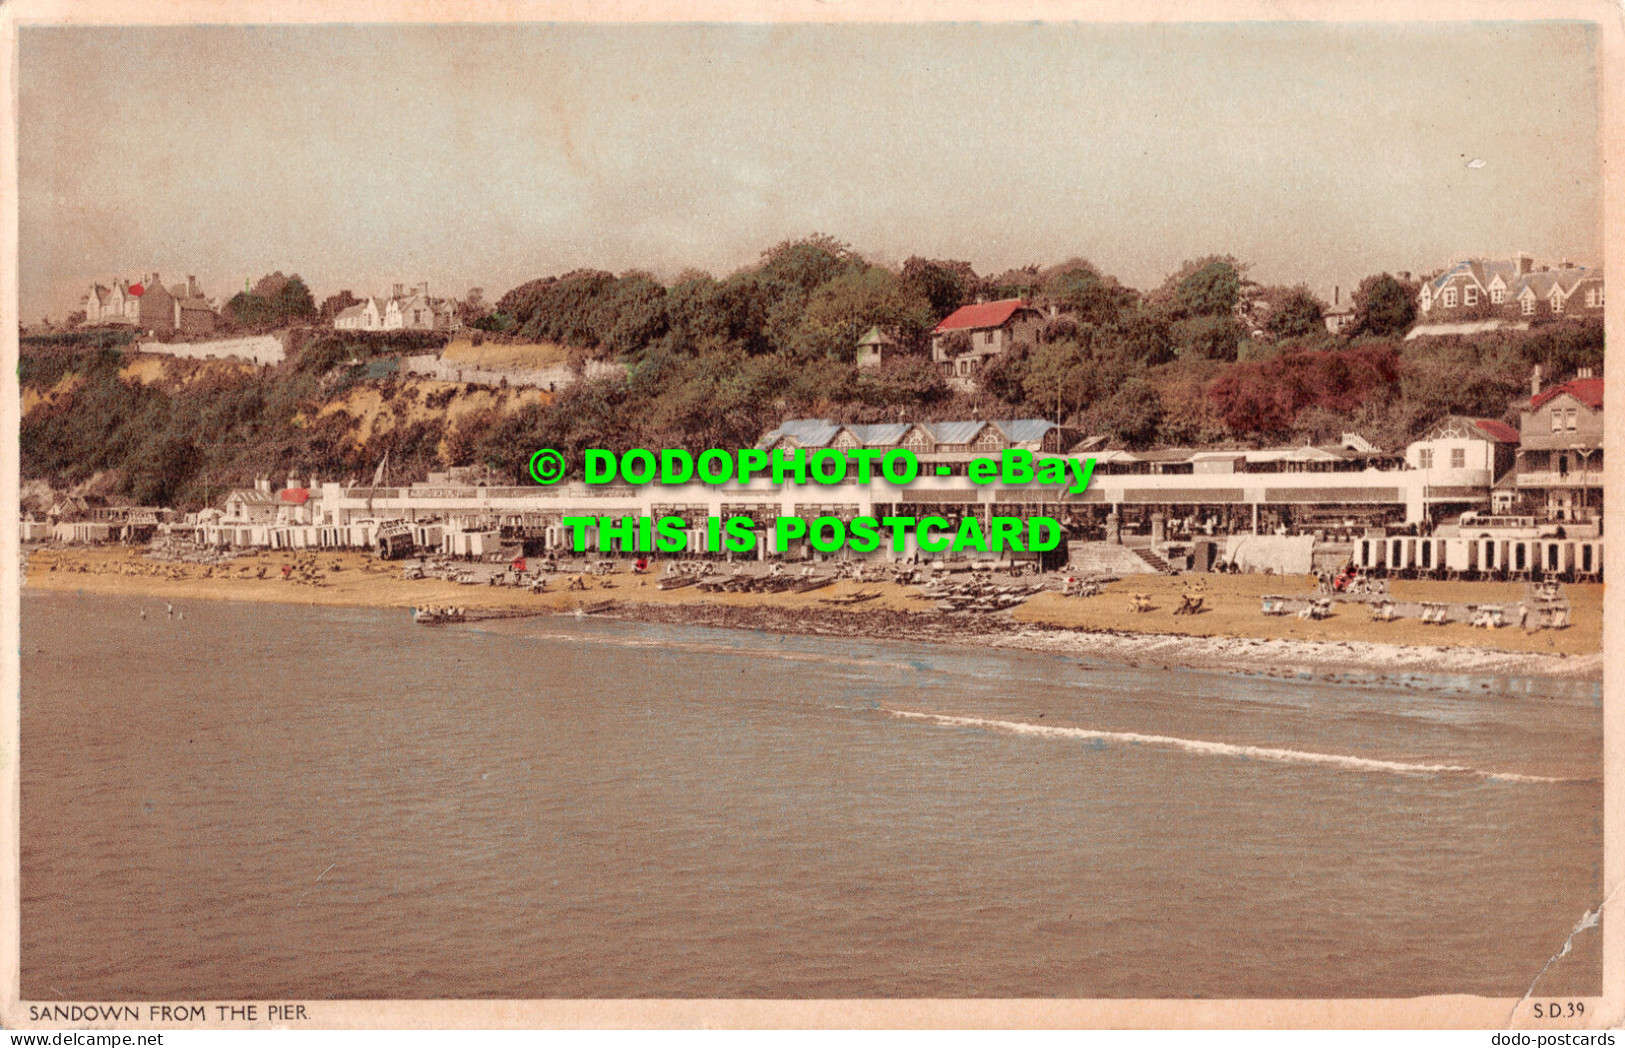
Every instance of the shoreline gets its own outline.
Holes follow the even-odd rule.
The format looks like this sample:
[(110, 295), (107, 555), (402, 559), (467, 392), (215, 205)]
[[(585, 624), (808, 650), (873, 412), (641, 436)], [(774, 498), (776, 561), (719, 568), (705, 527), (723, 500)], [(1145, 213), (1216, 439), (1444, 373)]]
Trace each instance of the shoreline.
[(1486, 648), (1401, 645), (1353, 641), (1289, 640), (1084, 629), (1016, 622), (992, 616), (909, 615), (904, 619), (877, 613), (831, 611), (823, 613), (774, 609), (744, 609), (687, 605), (677, 608), (628, 602), (594, 616), (649, 623), (749, 630), (785, 634), (931, 643), (970, 643), (989, 648), (1103, 660), (1135, 667), (1145, 665), (1165, 669), (1253, 673), (1283, 678), (1330, 673), (1371, 675), (1415, 672), (1601, 680), (1602, 656), (1506, 652)]
[[(1258, 613), (1258, 592), (1300, 592), (1303, 580), (1276, 576), (1138, 576), (1112, 583), (1098, 598), (1066, 598), (1043, 592), (1012, 611), (986, 614), (947, 613), (919, 597), (914, 586), (843, 581), (809, 593), (702, 593), (691, 588), (661, 592), (651, 576), (614, 575), (612, 587), (590, 578), (587, 591), (565, 591), (562, 583), (542, 594), (500, 587), (402, 579), (399, 564), (384, 566), (361, 554), (323, 554), (324, 582), (251, 578), (251, 569), (281, 563), (277, 556), (246, 556), (227, 563), (219, 576), (201, 577), (204, 567), (149, 560), (135, 549), (39, 549), (30, 553), (24, 590), (93, 593), (118, 596), (359, 607), (459, 606), (491, 618), (571, 614), (612, 601), (596, 614), (630, 621), (875, 640), (965, 644), (1171, 668), (1248, 673), (1287, 678), (1319, 673), (1457, 673), (1601, 680), (1603, 662), (1600, 639), (1601, 587), (1571, 587), (1575, 594), (1575, 626), (1563, 631), (1474, 630), (1459, 622), (1442, 627), (1370, 622), (1359, 605), (1341, 604), (1339, 614), (1320, 622), (1266, 618)], [(1192, 580), (1204, 580), (1214, 598), (1212, 612), (1178, 619), (1170, 614), (1180, 589)], [(1505, 583), (1408, 582), (1395, 584), (1434, 596)], [(1123, 609), (1126, 594), (1144, 592), (1153, 599), (1152, 614), (1130, 615)], [(880, 595), (860, 605), (841, 607), (823, 601), (861, 591)]]

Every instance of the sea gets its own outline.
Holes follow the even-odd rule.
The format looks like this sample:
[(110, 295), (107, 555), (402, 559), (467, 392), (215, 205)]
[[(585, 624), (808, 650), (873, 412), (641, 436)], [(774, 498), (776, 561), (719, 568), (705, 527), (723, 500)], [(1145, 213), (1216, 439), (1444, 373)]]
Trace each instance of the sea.
[(191, 601), (167, 609), (162, 599), (27, 591), (21, 603), (21, 990), (24, 1001), (380, 998), (1325, 997), (1582, 995), (1600, 992), (1600, 928), (1575, 928), (1601, 902), (1602, 692), (1597, 681), (1390, 673), (1261, 675), (1131, 665), (977, 646), (784, 635), (557, 616), (425, 628), (399, 610)]

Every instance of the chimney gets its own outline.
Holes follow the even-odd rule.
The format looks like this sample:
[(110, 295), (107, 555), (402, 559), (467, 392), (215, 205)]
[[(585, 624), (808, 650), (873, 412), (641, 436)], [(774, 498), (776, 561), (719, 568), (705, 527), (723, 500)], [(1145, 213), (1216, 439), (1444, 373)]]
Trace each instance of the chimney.
[(294, 475), (290, 473), (286, 481), (285, 488), (290, 489), (298, 487), (298, 478)]
[(271, 483), (269, 477), (258, 477), (255, 481), (255, 490), (259, 492), (267, 495), (271, 494)]
[(1531, 399), (1539, 396), (1542, 386), (1542, 370), (1540, 364), (1533, 365), (1531, 376)]
[(189, 298), (194, 298), (201, 297), (201, 291), (195, 275), (188, 275), (187, 280), (187, 293)]
[(1594, 373), (1592, 367), (1582, 367), (1577, 370), (1577, 379), (1590, 379), (1594, 377)]
[(1403, 282), (1410, 282), (1412, 278), (1412, 271), (1399, 271), (1397, 275), (1399, 280)]
[(404, 285), (399, 283), (393, 285), (392, 293), (392, 297), (396, 299), (403, 298)]
[(151, 276), (147, 287), (149, 290), (154, 287), (162, 287), (159, 274), (155, 271)]
[(1335, 309), (1340, 303), (1340, 286), (1334, 286), (1334, 298), (1333, 305)]

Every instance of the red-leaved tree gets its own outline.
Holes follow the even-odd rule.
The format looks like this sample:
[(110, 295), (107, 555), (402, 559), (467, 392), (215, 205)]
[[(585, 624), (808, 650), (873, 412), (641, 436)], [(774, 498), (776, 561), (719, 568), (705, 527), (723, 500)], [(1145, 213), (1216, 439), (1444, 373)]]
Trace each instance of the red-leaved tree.
[(1338, 414), (1350, 414), (1376, 395), (1392, 395), (1398, 383), (1399, 353), (1391, 344), (1365, 344), (1348, 350), (1315, 352), (1291, 351), (1265, 361), (1240, 362), (1229, 367), (1214, 380), (1208, 391), (1229, 429), (1238, 434), (1279, 437), (1290, 431), (1300, 411), (1313, 405)]

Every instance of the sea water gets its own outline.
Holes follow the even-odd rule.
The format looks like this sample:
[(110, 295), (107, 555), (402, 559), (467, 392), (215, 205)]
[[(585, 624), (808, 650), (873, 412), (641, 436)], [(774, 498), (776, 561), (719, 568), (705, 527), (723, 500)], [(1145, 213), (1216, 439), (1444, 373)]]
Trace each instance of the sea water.
[[(438, 627), (415, 626), (404, 611), (193, 601), (173, 620), (156, 599), (26, 593), (22, 621), (21, 981), (24, 1000), (433, 997), (1376, 996), (1463, 993), (1518, 996), (1601, 900), (1601, 687), (1594, 681), (1368, 674), (1297, 679), (1157, 669), (986, 648), (774, 635), (557, 617)], [(1592, 928), (1542, 978), (1540, 995), (1599, 991), (1600, 932)]]

